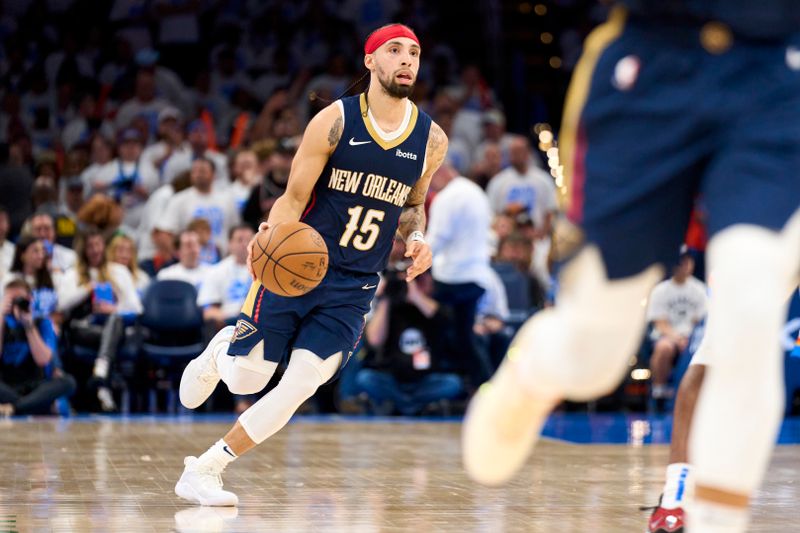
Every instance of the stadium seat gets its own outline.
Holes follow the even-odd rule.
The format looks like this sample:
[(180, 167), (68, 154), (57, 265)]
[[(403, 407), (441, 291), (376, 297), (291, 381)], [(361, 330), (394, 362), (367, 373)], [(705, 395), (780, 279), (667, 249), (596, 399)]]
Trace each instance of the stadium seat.
[(156, 410), (155, 401), (158, 389), (166, 389), (168, 394), (167, 406), (170, 412), (177, 411), (177, 394), (174, 385), (179, 377), (178, 368), (182, 369), (186, 361), (197, 356), (204, 349), (202, 312), (196, 304), (197, 292), (191, 284), (176, 280), (163, 280), (152, 283), (144, 295), (143, 302), (144, 311), (140, 319), (143, 332), (142, 352), (152, 365), (158, 368), (157, 377), (150, 382), (150, 411)]

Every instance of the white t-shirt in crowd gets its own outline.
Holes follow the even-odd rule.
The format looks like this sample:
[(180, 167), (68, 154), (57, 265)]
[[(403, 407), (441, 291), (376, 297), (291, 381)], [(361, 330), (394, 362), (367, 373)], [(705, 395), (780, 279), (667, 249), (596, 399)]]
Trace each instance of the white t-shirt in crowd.
[(115, 119), (115, 125), (118, 130), (128, 127), (135, 117), (139, 117), (140, 115), (144, 116), (150, 126), (151, 131), (155, 131), (158, 120), (159, 113), (165, 108), (170, 106), (169, 102), (160, 98), (156, 98), (147, 102), (143, 102), (135, 98), (131, 98), (124, 103), (120, 107)]
[(193, 186), (175, 195), (170, 199), (165, 212), (159, 218), (156, 224), (157, 228), (177, 235), (181, 231), (186, 228), (193, 219), (200, 218), (206, 219), (210, 223), (212, 239), (223, 252), (227, 249), (228, 233), (231, 228), (240, 222), (240, 216), (235, 203), (228, 190), (219, 190), (215, 187), (207, 194), (203, 194)]
[(157, 280), (175, 280), (184, 281), (193, 285), (199, 292), (209, 272), (209, 266), (205, 264), (200, 263), (197, 267), (190, 269), (179, 263), (178, 263), (162, 269), (157, 273)]
[(53, 273), (65, 273), (76, 265), (77, 261), (77, 256), (76, 252), (69, 248), (57, 243), (53, 245), (53, 249), (50, 266)]
[(160, 216), (165, 212), (170, 199), (175, 194), (171, 184), (161, 186), (154, 192), (150, 196), (143, 209), (141, 215), (141, 220), (136, 237), (138, 245), (138, 256), (140, 260), (153, 259), (157, 250), (152, 238), (152, 230), (155, 229)]
[(172, 152), (166, 160), (162, 161), (167, 153), (169, 146), (165, 141), (159, 141), (143, 149), (141, 158), (155, 168), (160, 178), (162, 183), (171, 183), (171, 180), (168, 182), (164, 179), (164, 171), (169, 161), (177, 154), (190, 153), (190, 149), (187, 144), (182, 144), (174, 148)]
[(426, 239), (433, 252), (432, 274), (435, 280), (452, 284), (472, 282), (483, 286), (490, 274), (490, 230), (492, 215), (487, 196), (480, 187), (466, 178), (459, 176), (450, 181), (436, 196), (431, 204)]
[[(131, 273), (125, 266), (115, 263), (108, 263), (107, 267), (109, 275), (116, 289), (115, 294), (117, 301), (117, 312), (121, 314), (141, 314), (143, 310), (142, 304)], [(91, 284), (80, 285), (78, 272), (76, 268), (71, 268), (60, 277), (56, 284), (59, 311), (68, 311), (81, 303), (90, 296), (92, 289)], [(91, 280), (96, 282), (99, 278), (99, 270), (91, 267), (89, 274)]]
[[(184, 147), (171, 156), (165, 165), (162, 171), (162, 178), (164, 183), (171, 183), (175, 176), (185, 171), (190, 170), (194, 158), (192, 152), (187, 142)], [(214, 163), (215, 169), (215, 186), (227, 187), (229, 184), (228, 159), (226, 155), (212, 150), (206, 150), (203, 156), (209, 159)]]
[[(694, 326), (705, 317), (707, 305), (707, 288), (703, 282), (694, 277), (690, 277), (682, 284), (678, 284), (671, 278), (660, 283), (653, 289), (650, 296), (647, 313), (647, 321), (667, 320), (676, 332), (688, 338)], [(653, 334), (653, 339), (658, 339), (661, 335), (654, 327)]]
[[(156, 189), (160, 182), (158, 174), (154, 167), (140, 158), (139, 162), (123, 162), (116, 158), (98, 170), (91, 185), (93, 187), (99, 184), (112, 187), (106, 190), (106, 194), (116, 196), (114, 189), (114, 184), (124, 179), (132, 179), (136, 185), (141, 186), (149, 193)], [(125, 209), (124, 224), (130, 228), (135, 229), (139, 227), (142, 211), (146, 200), (131, 192), (122, 192), (120, 198), (120, 205)]]
[(202, 307), (214, 304), (220, 305), (223, 313), (226, 318), (236, 317), (240, 311), (251, 285), (252, 280), (245, 264), (238, 264), (233, 256), (229, 256), (217, 264), (212, 266), (199, 292), (197, 303)]
[(546, 213), (557, 210), (557, 201), (555, 184), (548, 173), (536, 167), (529, 166), (525, 174), (521, 174), (512, 167), (506, 168), (491, 179), (487, 186), (487, 193), (493, 212), (497, 214), (504, 212), (511, 204), (520, 204), (528, 213), (536, 227), (541, 227), (544, 222)]
[(15, 250), (15, 245), (9, 241), (5, 240), (0, 247), (0, 272), (10, 272), (13, 261)]

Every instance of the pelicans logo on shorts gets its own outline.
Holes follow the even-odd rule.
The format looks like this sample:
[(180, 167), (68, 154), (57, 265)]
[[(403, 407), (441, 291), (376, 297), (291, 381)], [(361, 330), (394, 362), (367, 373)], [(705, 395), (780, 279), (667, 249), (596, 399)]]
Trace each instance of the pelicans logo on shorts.
[(248, 322), (241, 319), (239, 319), (236, 324), (233, 341), (244, 339), (252, 335), (257, 332), (256, 327)]

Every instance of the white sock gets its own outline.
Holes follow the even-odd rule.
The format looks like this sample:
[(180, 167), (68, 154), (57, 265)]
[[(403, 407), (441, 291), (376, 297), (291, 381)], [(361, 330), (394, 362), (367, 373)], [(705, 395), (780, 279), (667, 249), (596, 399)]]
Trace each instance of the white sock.
[(693, 478), (690, 464), (684, 463), (673, 463), (668, 466), (666, 472), (666, 481), (664, 486), (661, 507), (668, 509), (673, 509), (685, 506), (688, 496), (691, 494), (693, 486)]
[(108, 377), (109, 363), (108, 359), (101, 357), (95, 359), (93, 371), (93, 375), (96, 377), (102, 378), (104, 379)]
[(749, 508), (732, 507), (701, 500), (690, 505), (687, 514), (687, 530), (699, 533), (745, 533), (749, 522)]
[(198, 458), (198, 462), (205, 466), (209, 467), (216, 471), (222, 471), (230, 463), (238, 457), (225, 442), (222, 438), (215, 443), (204, 453)]

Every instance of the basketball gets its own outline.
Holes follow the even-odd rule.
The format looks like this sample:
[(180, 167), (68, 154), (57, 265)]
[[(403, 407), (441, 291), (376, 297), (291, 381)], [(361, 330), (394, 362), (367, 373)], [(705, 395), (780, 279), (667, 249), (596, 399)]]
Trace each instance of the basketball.
[(278, 223), (266, 232), (257, 234), (253, 249), (252, 266), (256, 275), (264, 287), (271, 292), (280, 296), (291, 297), (302, 296), (316, 287), (325, 276), (328, 266), (328, 250), (323, 238), (314, 228), (301, 221)]

